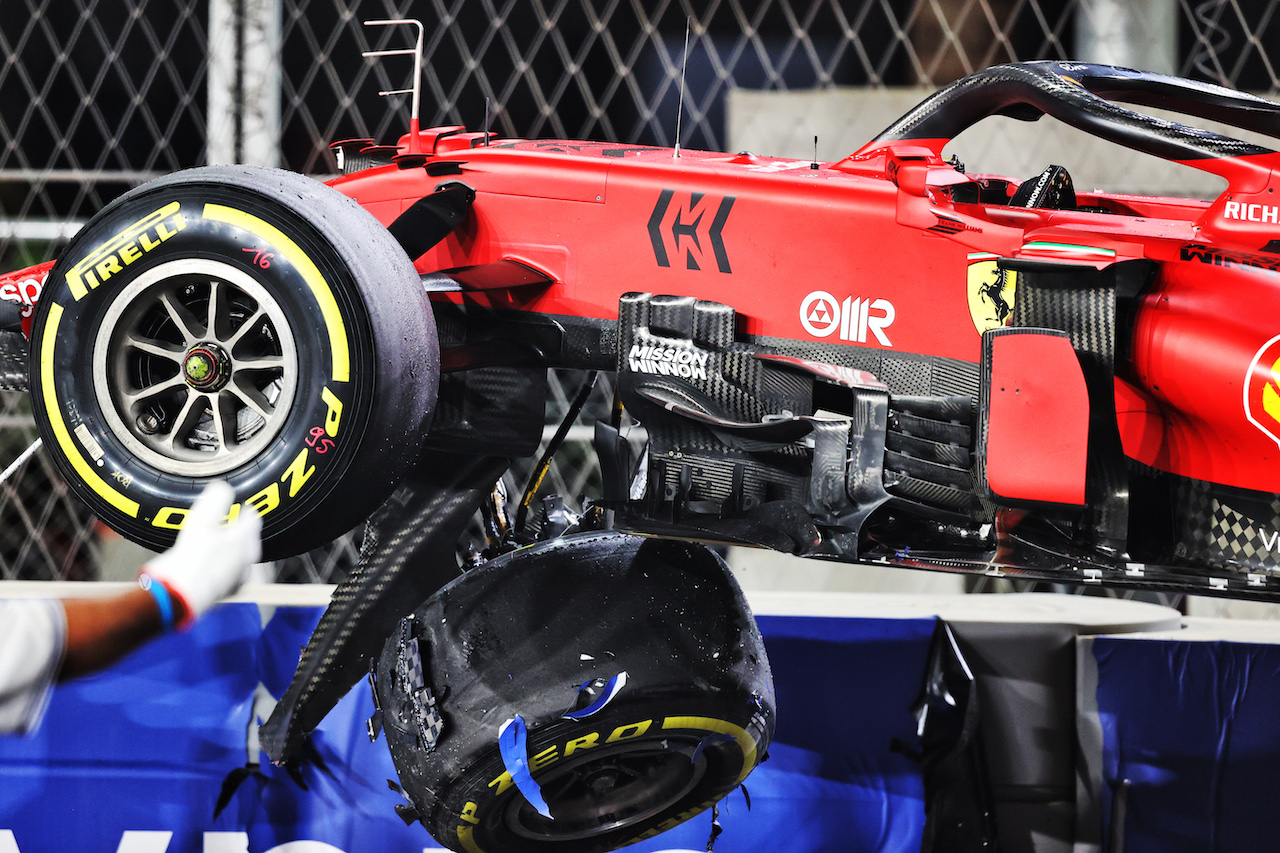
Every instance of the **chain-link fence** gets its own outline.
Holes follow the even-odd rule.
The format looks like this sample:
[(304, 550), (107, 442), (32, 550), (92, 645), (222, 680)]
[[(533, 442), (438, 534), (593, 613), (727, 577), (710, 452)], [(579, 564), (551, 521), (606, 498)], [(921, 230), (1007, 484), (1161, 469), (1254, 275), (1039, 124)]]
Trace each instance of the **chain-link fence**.
[[(404, 44), (403, 30), (363, 27), (363, 20), (414, 17), (426, 25), (421, 123), (481, 126), (488, 114), (494, 132), (507, 136), (596, 138), (652, 144), (674, 143), (683, 86), (680, 144), (717, 150), (726, 144), (728, 92), (736, 89), (795, 90), (857, 86), (938, 85), (984, 66), (1012, 60), (1083, 59), (1133, 64), (1263, 92), (1277, 91), (1275, 0), (645, 0), (18, 0), (0, 0), (0, 270), (52, 258), (83, 221), (121, 192), (158, 174), (211, 162), (259, 162), (322, 176), (335, 171), (328, 142), (355, 136), (391, 141), (407, 127), (407, 98), (379, 98), (378, 91), (406, 87), (411, 67), (409, 60), (366, 61), (360, 52)], [(0, 577), (98, 577), (112, 545), (39, 456), (0, 489)], [(341, 573), (356, 555), (348, 537), (338, 547), (279, 566), (280, 575), (301, 580), (327, 579)], [(14, 397), (0, 406), (0, 464), (14, 457), (35, 435), (24, 399)], [(590, 487), (593, 474), (585, 453), (552, 473), (551, 482), (568, 496)], [(557, 381), (547, 421), (557, 421), (567, 394)]]

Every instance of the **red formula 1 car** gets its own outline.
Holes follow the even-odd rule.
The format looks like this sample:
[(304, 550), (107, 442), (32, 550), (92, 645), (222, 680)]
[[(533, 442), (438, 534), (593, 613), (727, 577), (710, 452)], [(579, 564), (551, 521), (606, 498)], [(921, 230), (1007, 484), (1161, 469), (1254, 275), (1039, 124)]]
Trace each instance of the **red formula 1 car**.
[[(374, 660), (380, 713), (415, 814), (441, 842), (463, 851), (606, 849), (636, 840), (702, 810), (735, 786), (763, 755), (774, 724), (767, 663), (740, 596), (702, 541), (752, 545), (828, 559), (1274, 599), (1280, 591), (1280, 153), (1118, 106), (1155, 106), (1280, 138), (1280, 105), (1216, 86), (1104, 66), (1047, 62), (989, 68), (940, 90), (847, 159), (825, 163), (589, 142), (499, 140), (456, 127), (414, 131), (392, 146), (337, 144), (342, 175), (326, 186), (296, 175), (237, 166), (191, 170), (139, 187), (108, 206), (77, 235), (44, 282), (31, 328), (33, 402), (42, 437), (74, 489), (116, 530), (153, 548), (166, 545), (204, 481), (222, 476), (264, 517), (265, 552), (276, 557), (325, 543), (375, 511), (361, 564), (337, 593), (262, 739), (275, 760), (297, 757), (306, 734)], [(1110, 141), (1222, 176), (1229, 186), (1214, 202), (1078, 192), (1061, 166), (1026, 180), (968, 173), (940, 152), (962, 129), (992, 114), (1032, 120), (1046, 114)], [(594, 425), (604, 487), (570, 537), (530, 545), (526, 518), (509, 526), (492, 486), (513, 460), (538, 451), (550, 367), (614, 373), (615, 415)], [(455, 581), (455, 542), (479, 507), (491, 537), (479, 566)], [(0, 291), (30, 303), (39, 268), (11, 275)], [(648, 431), (638, 451), (623, 435), (624, 412)]]

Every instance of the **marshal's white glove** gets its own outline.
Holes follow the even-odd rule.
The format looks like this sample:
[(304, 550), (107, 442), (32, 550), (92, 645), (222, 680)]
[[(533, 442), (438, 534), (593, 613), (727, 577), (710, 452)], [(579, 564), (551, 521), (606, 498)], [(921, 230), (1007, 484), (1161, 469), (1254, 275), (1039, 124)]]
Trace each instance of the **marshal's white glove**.
[[(141, 570), (141, 574), (161, 583), (181, 602), (185, 611), (184, 625), (192, 622), (219, 600), (237, 591), (247, 578), (251, 565), (261, 557), (261, 517), (251, 505), (243, 505), (236, 519), (229, 524), (224, 524), (234, 499), (234, 490), (224, 480), (210, 482), (186, 516), (173, 547), (149, 561)], [(146, 589), (149, 581), (144, 576), (141, 582)]]

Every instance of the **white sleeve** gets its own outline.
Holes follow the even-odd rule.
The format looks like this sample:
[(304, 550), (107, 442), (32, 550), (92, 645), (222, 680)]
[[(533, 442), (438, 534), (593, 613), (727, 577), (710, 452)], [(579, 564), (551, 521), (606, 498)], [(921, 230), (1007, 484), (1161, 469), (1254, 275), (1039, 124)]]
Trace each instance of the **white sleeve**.
[(66, 636), (66, 616), (61, 604), (53, 600), (15, 600), (0, 600), (0, 734), (11, 733), (25, 734), (37, 726), (46, 706), (49, 690), (54, 681), (63, 656)]

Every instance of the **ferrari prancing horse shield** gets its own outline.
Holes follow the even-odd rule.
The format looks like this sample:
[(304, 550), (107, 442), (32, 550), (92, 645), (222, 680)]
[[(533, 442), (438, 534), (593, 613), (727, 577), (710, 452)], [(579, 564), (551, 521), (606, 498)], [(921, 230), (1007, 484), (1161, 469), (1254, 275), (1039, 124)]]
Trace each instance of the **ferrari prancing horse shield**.
[(979, 333), (1006, 325), (1013, 311), (1017, 272), (1001, 269), (998, 265), (998, 256), (991, 253), (973, 253), (968, 256), (967, 290), (968, 304), (973, 323)]

